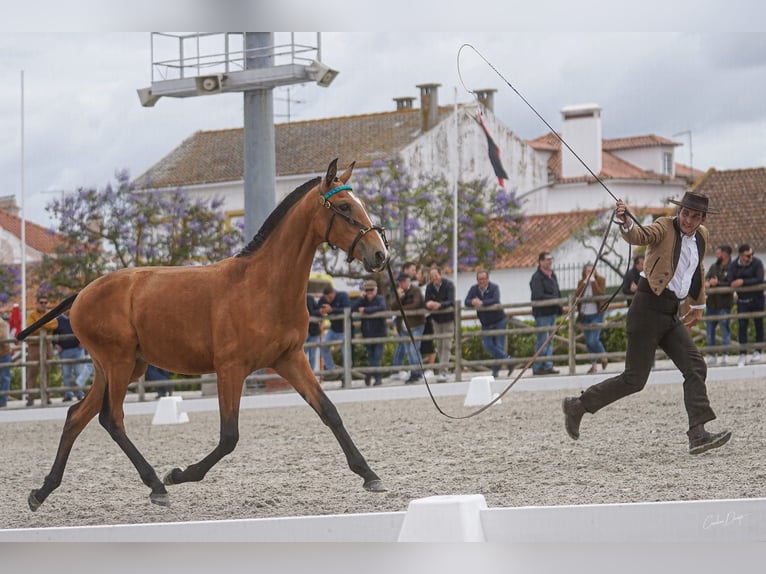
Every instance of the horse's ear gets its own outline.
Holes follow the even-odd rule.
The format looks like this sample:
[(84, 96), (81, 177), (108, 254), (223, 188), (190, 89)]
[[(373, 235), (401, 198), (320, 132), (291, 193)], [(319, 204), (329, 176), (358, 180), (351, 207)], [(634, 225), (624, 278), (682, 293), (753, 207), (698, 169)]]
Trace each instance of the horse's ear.
[(355, 165), (355, 161), (348, 166), (348, 167), (339, 178), (340, 181), (345, 184), (349, 179)]
[(331, 188), (336, 177), (337, 171), (337, 164), (338, 158), (334, 158), (330, 163), (325, 177), (324, 183), (324, 187), (327, 189)]

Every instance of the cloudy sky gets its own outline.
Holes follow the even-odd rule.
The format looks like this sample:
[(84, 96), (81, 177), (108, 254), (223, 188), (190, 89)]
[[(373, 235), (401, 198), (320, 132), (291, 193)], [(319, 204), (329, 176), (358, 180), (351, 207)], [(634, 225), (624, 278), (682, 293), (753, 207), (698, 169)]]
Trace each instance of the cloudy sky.
[[(394, 110), (393, 97), (419, 96), (418, 83), (440, 83), (439, 104), (471, 101), (467, 89), (495, 88), (495, 110), (500, 120), (525, 139), (537, 137), (548, 129), (511, 88), (508, 82), (555, 128), (560, 127), (560, 108), (572, 104), (597, 102), (602, 108), (604, 138), (656, 134), (684, 143), (676, 159), (700, 169), (732, 169), (766, 166), (766, 32), (747, 29), (724, 31), (712, 13), (699, 20), (699, 3), (679, 3), (690, 11), (689, 23), (676, 19), (678, 31), (621, 31), (598, 20), (576, 27), (559, 17), (552, 28), (518, 26), (511, 11), (504, 14), (514, 25), (502, 30), (418, 32), (408, 26), (379, 26), (396, 30), (321, 33), (322, 61), (341, 73), (328, 89), (306, 84), (290, 88), (290, 116), (293, 121)], [(151, 41), (149, 32), (89, 32), (78, 28), (67, 32), (41, 31), (22, 20), (19, 31), (0, 35), (0, 130), (0, 195), (15, 194), (21, 203), (22, 175), (26, 218), (45, 225), (51, 224), (44, 207), (60, 193), (82, 186), (102, 186), (113, 180), (114, 171), (125, 168), (136, 177), (197, 130), (242, 127), (242, 94), (189, 98), (162, 98), (154, 107), (142, 108), (135, 90), (151, 84)], [(275, 122), (287, 121), (287, 90), (275, 90)], [(469, 11), (464, 2), (445, 1), (441, 7), (460, 6), (466, 18), (492, 19), (493, 13)], [(474, 51), (463, 49), (458, 63), (458, 51), (463, 44), (473, 45), (497, 70), (497, 74)], [(316, 42), (314, 33), (300, 33), (298, 39)], [(290, 29), (288, 20), (275, 22), (275, 29)], [(760, 3), (752, 9), (763, 15)]]

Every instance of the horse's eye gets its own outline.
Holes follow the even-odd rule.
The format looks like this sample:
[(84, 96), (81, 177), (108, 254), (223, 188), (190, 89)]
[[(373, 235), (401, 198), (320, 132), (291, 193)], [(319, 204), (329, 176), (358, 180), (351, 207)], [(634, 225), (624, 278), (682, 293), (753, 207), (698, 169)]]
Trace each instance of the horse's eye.
[(339, 209), (342, 211), (347, 212), (351, 211), (351, 206), (347, 203), (343, 203), (339, 205)]

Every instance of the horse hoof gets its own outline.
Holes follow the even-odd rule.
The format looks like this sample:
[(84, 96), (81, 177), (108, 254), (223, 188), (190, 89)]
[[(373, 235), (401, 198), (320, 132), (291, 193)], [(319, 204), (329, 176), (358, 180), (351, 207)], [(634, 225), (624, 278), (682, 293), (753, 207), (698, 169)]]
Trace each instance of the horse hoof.
[(166, 493), (150, 493), (150, 500), (151, 502), (160, 506), (169, 507), (170, 503), (169, 495)]
[(31, 511), (36, 511), (40, 506), (43, 503), (37, 499), (35, 495), (36, 491), (32, 490), (28, 497), (28, 504)]
[(387, 490), (383, 483), (381, 479), (375, 479), (369, 481), (364, 484), (364, 488), (368, 491), (375, 492), (386, 492)]
[(163, 483), (166, 485), (171, 485), (178, 484), (174, 479), (174, 474), (183, 472), (180, 468), (174, 468), (167, 473), (163, 478)]

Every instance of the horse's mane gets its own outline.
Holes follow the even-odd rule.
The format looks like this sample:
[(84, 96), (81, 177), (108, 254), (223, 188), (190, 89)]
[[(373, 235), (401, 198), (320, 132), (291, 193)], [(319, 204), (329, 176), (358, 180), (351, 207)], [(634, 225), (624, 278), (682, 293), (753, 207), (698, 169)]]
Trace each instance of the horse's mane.
[(312, 189), (321, 181), (321, 177), (316, 177), (304, 183), (290, 193), (269, 215), (259, 230), (254, 237), (235, 257), (247, 256), (257, 251), (268, 237), (291, 207), (301, 199), (308, 191)]

